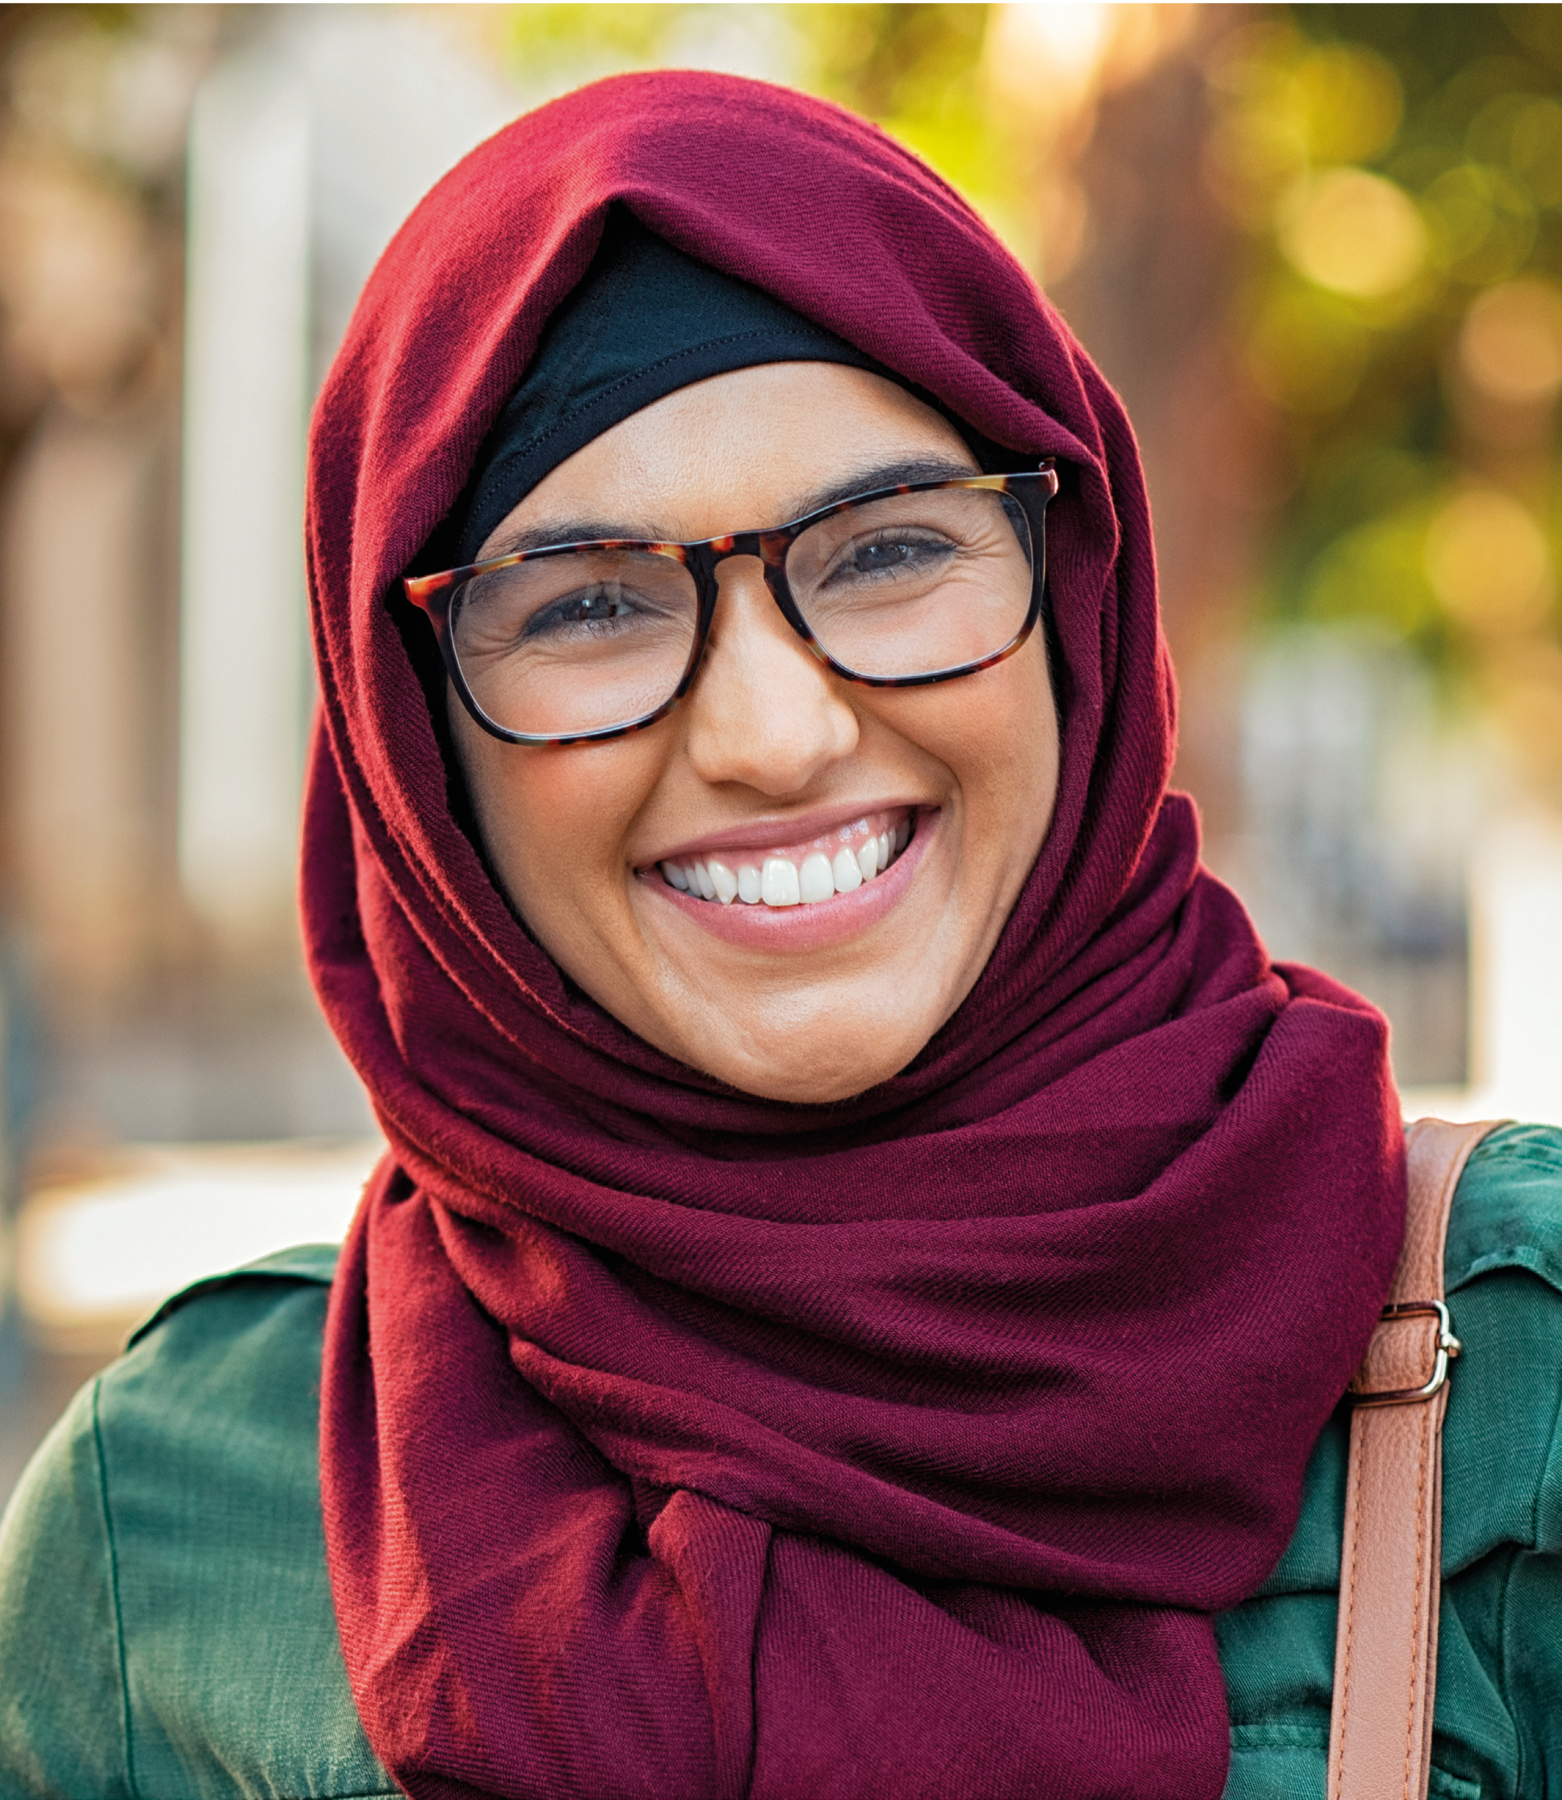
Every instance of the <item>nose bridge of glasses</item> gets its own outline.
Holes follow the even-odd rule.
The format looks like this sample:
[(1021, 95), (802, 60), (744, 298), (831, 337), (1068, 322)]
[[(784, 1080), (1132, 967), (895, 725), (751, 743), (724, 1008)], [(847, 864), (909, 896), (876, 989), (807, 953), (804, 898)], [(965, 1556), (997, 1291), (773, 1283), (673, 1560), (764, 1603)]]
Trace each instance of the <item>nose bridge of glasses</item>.
[(773, 531), (750, 531), (728, 534), (689, 548), (694, 558), (712, 579), (719, 564), (736, 557), (755, 557), (767, 570), (783, 566), (791, 538), (789, 532)]
[[(692, 548), (695, 565), (708, 586), (711, 630), (729, 652), (743, 643), (742, 661), (749, 664), (755, 643), (749, 635), (756, 630), (775, 648), (788, 648), (813, 664), (827, 661), (786, 595), (783, 568), (791, 537), (783, 532), (759, 531), (729, 535)], [(707, 660), (707, 651), (702, 647), (700, 663)], [(761, 651), (761, 660), (773, 651)]]
[(753, 531), (726, 535), (687, 547), (688, 562), (708, 597), (706, 602), (713, 614), (723, 595), (758, 579), (773, 601), (778, 599), (776, 580), (781, 573), (790, 539), (781, 533)]

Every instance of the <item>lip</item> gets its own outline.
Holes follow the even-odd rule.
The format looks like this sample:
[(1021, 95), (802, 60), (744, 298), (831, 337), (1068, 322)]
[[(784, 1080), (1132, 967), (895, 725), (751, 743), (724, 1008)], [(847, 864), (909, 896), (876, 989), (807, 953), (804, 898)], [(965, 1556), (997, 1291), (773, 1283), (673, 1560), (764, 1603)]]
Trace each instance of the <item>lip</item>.
[(659, 863), (701, 860), (749, 851), (801, 859), (819, 840), (876, 814), (906, 812), (920, 818), (921, 811), (913, 800), (864, 801), (778, 820), (762, 820), (694, 840), (687, 840), (659, 851), (637, 871), (648, 874)]
[[(650, 902), (666, 904), (703, 931), (734, 945), (774, 953), (806, 952), (834, 946), (870, 928), (890, 911), (905, 894), (942, 825), (942, 808), (912, 808), (914, 827), (910, 844), (882, 874), (850, 893), (812, 904), (782, 907), (738, 904), (724, 905), (688, 897), (670, 886), (653, 866), (636, 874)], [(721, 848), (770, 849), (775, 839), (762, 836), (741, 845), (734, 836), (719, 839)], [(833, 821), (814, 833), (816, 837), (862, 817), (864, 808), (830, 815)], [(662, 861), (700, 854), (698, 848), (666, 853)], [(783, 829), (795, 830), (813, 820), (788, 821)], [(715, 854), (716, 839), (706, 839), (706, 854)]]

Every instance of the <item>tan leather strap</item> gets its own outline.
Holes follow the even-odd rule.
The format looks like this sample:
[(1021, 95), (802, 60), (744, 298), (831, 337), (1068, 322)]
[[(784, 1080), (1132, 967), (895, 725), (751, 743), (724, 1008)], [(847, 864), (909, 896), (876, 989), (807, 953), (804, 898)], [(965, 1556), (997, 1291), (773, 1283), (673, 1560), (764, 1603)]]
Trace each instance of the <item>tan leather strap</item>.
[(1444, 1249), (1453, 1196), (1469, 1153), (1497, 1122), (1457, 1125), (1425, 1118), (1407, 1133), (1409, 1200), (1405, 1241), (1385, 1312), (1350, 1390), (1358, 1397), (1351, 1425), (1327, 1788), (1328, 1800), (1425, 1800), (1429, 1780), (1440, 1591), (1441, 1429), (1446, 1408), (1448, 1363), (1459, 1352), (1444, 1309)]

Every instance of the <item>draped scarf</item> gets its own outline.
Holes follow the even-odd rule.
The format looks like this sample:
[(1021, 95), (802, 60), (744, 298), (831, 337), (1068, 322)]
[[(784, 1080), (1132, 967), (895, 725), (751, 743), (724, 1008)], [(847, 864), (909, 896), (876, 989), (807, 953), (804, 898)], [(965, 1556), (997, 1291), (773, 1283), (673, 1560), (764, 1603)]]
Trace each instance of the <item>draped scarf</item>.
[[(372, 275), (316, 409), (310, 447), (306, 545), (321, 699), (306, 796), (302, 896), (311, 971), (330, 1021), (370, 1091), (390, 1146), (352, 1226), (330, 1302), (323, 1369), (321, 1467), (327, 1552), (346, 1665), (370, 1743), (409, 1796), (603, 1800), (1219, 1796), (1229, 1725), (1211, 1618), (1259, 1586), (1295, 1527), (1308, 1452), (1366, 1345), (1402, 1236), (1405, 1174), (1382, 1018), (1322, 974), (1270, 963), (1239, 901), (1201, 868), (1193, 805), (1168, 791), (1175, 690), (1159, 620), (1145, 481), (1122, 405), (1035, 285), (954, 191), (877, 129), (828, 104), (735, 77), (666, 72), (598, 82), (522, 118), (473, 152), (420, 203)], [(615, 203), (680, 250), (777, 296), (1029, 463), (1059, 459), (1047, 571), (1063, 752), (1054, 823), (987, 968), (947, 1026), (891, 1081), (833, 1107), (788, 1106), (735, 1092), (640, 1041), (562, 976), (494, 887), (466, 821), (423, 621), (397, 595), (402, 572), (432, 564), (486, 433), (525, 371), (547, 319), (584, 274)]]

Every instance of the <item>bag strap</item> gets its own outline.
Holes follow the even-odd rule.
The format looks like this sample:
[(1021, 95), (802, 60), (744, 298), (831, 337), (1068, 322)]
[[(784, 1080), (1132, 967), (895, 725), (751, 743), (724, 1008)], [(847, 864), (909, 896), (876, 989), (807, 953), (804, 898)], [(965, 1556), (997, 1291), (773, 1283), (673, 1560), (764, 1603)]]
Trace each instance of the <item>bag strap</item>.
[(1387, 1305), (1350, 1392), (1356, 1402), (1351, 1424), (1327, 1787), (1328, 1800), (1425, 1800), (1429, 1781), (1440, 1591), (1441, 1443), (1449, 1364), (1460, 1352), (1444, 1301), (1444, 1251), (1453, 1196), (1468, 1156), (1497, 1122), (1457, 1125), (1423, 1118), (1407, 1131), (1409, 1194), (1406, 1237)]

